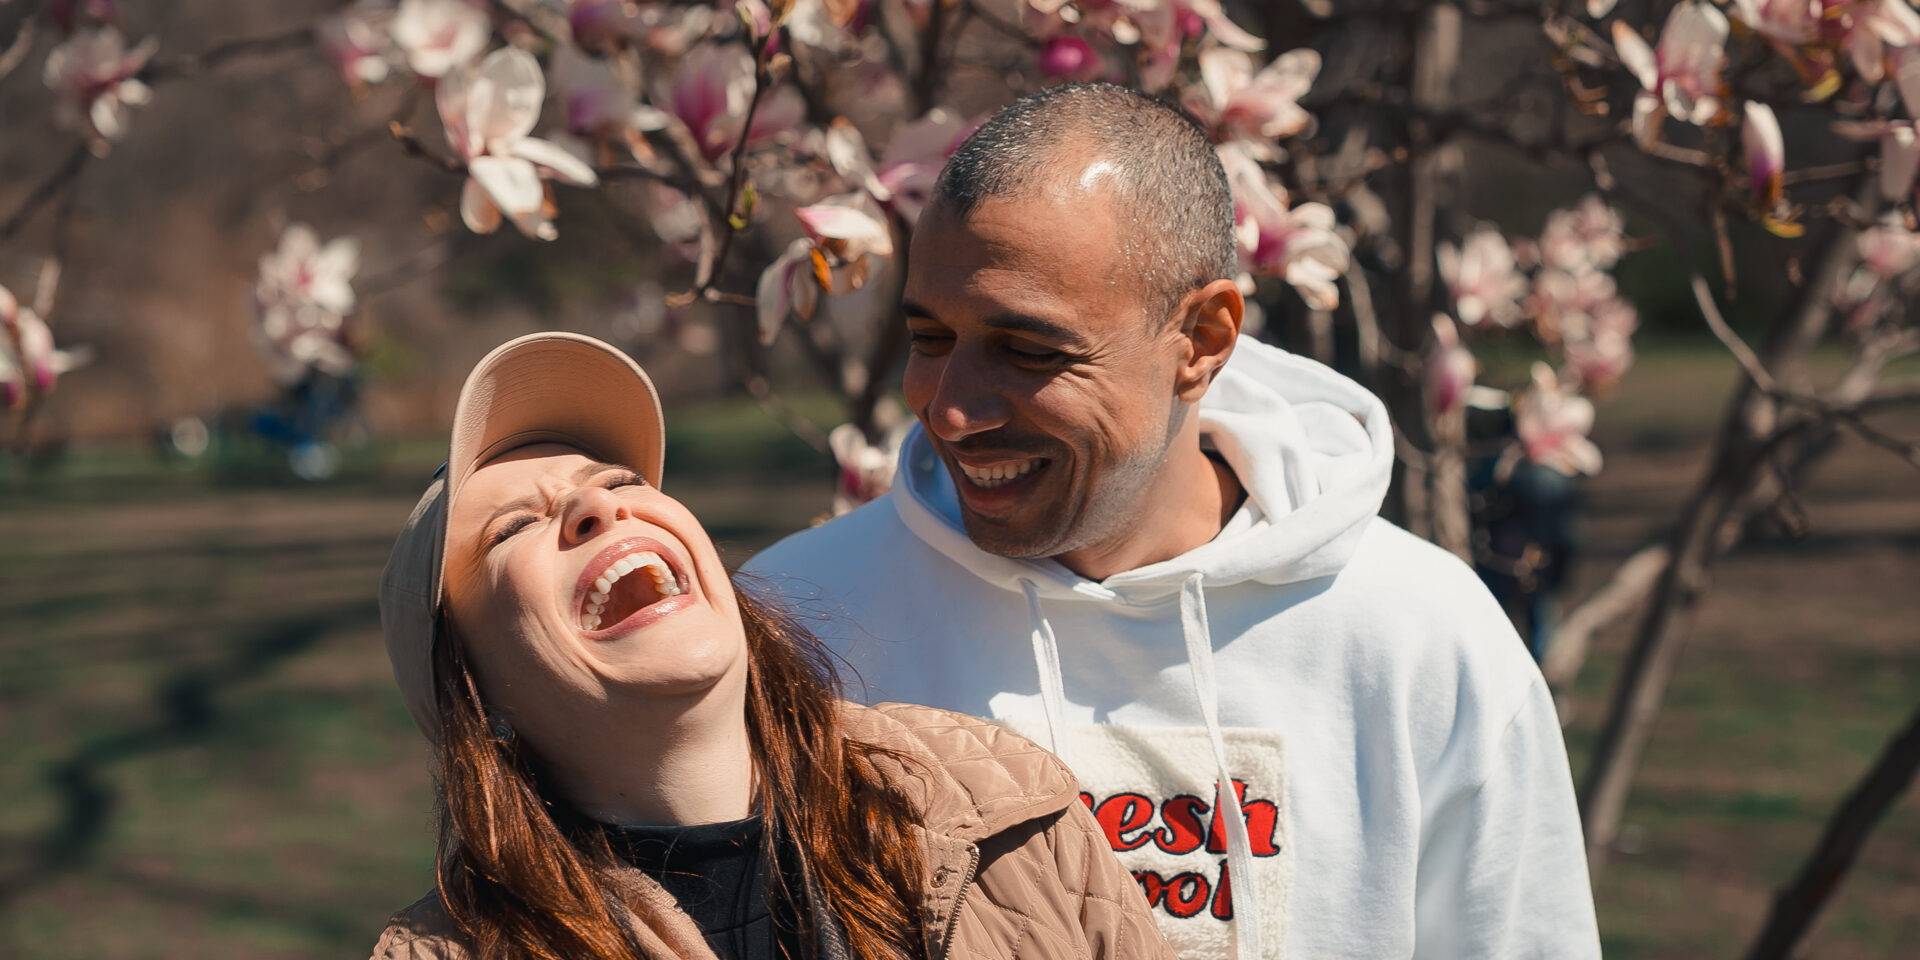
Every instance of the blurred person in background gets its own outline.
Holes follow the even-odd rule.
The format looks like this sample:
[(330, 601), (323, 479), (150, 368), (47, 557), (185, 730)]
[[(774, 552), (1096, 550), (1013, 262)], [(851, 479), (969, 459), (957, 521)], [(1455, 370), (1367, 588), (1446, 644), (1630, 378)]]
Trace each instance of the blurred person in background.
[(774, 607), (736, 590), (699, 521), (658, 487), (663, 454), (660, 406), (648, 376), (627, 356), (589, 337), (547, 332), (500, 346), (469, 375), (456, 410), (449, 460), (406, 522), (381, 582), (381, 613), (389, 654), (410, 713), (438, 750), (440, 845), (436, 889), (393, 917), (375, 957), (893, 960), (943, 957), (1173, 960), (1135, 884), (1113, 858), (1063, 765), (1027, 741), (978, 720), (916, 706), (865, 707), (841, 702), (824, 647)]
[(984, 124), (946, 163), (912, 241), (903, 305), (911, 340), (903, 393), (920, 422), (904, 441), (892, 492), (860, 509), (780, 542), (746, 565), (782, 589), (880, 697), (922, 702), (996, 720), (1053, 748), (1073, 769), (1107, 839), (1139, 881), (1161, 925), (1184, 959), (1598, 957), (1599, 947), (1582, 839), (1559, 723), (1543, 679), (1499, 606), (1465, 563), (1377, 517), (1395, 457), (1390, 422), (1379, 399), (1326, 367), (1242, 336), (1234, 205), (1226, 172), (1202, 130), (1183, 111), (1117, 86), (1059, 86), (1017, 101)]

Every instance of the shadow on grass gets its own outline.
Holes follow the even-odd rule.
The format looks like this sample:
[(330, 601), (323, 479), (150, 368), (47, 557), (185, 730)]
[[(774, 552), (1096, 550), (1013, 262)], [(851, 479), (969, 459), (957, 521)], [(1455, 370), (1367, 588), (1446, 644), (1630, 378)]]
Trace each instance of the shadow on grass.
[(89, 862), (107, 832), (119, 799), (105, 775), (106, 768), (127, 760), (210, 737), (219, 715), (218, 696), (223, 690), (259, 677), (286, 660), (310, 649), (328, 635), (342, 630), (364, 627), (378, 620), (377, 604), (369, 601), (345, 606), (329, 614), (285, 619), (238, 641), (221, 661), (180, 671), (156, 683), (153, 693), (161, 712), (161, 719), (137, 728), (92, 739), (48, 766), (45, 776), (60, 802), (61, 818), (43, 837), (28, 841), (24, 863), (0, 877), (0, 912), (22, 896)]

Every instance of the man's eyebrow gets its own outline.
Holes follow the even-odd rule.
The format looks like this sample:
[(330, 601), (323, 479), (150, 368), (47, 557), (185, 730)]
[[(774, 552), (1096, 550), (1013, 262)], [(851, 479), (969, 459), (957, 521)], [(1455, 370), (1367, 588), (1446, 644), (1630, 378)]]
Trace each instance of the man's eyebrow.
[(995, 329), (1035, 334), (1061, 342), (1065, 345), (1077, 345), (1085, 342), (1080, 333), (1062, 324), (1035, 316), (1021, 313), (1006, 312), (990, 316), (983, 321), (983, 325)]
[(937, 319), (931, 310), (909, 299), (902, 299), (902, 310), (905, 316), (929, 319)]

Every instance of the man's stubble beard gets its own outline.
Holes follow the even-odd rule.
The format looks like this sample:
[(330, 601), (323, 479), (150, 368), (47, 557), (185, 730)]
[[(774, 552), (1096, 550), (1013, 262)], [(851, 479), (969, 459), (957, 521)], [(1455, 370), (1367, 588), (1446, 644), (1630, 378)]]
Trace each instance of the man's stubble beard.
[[(969, 538), (982, 551), (1011, 559), (1032, 560), (1056, 557), (1111, 541), (1149, 512), (1149, 493), (1167, 461), (1168, 452), (1188, 412), (1176, 399), (1172, 405), (1158, 449), (1142, 452), (1110, 467), (1098, 487), (1082, 491), (1068, 488), (1056, 528), (1044, 531), (1026, 531), (980, 520), (962, 507), (962, 521)], [(957, 476), (954, 482), (966, 482)]]

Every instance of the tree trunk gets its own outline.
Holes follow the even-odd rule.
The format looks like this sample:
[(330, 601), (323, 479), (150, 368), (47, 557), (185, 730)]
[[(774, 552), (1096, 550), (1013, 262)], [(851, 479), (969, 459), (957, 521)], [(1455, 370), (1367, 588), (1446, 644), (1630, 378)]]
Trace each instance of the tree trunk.
[[(1431, 319), (1436, 299), (1434, 250), (1440, 216), (1459, 166), (1459, 148), (1436, 140), (1423, 117), (1445, 113), (1450, 103), (1460, 55), (1463, 20), (1459, 7), (1440, 2), (1415, 13), (1409, 81), (1414, 105), (1404, 136), (1409, 156), (1403, 183), (1405, 209), (1395, 221), (1403, 225), (1406, 256), (1397, 315), (1389, 337), (1404, 355), (1423, 356), (1432, 336)], [(1417, 374), (1396, 368), (1381, 379), (1380, 391), (1401, 435), (1412, 449), (1434, 453), (1425, 464), (1401, 462), (1396, 466), (1395, 493), (1390, 495), (1387, 513), (1416, 534), (1431, 539), (1463, 558), (1471, 558), (1464, 460), (1456, 464), (1433, 434)]]
[[(1591, 869), (1600, 869), (1611, 850), (1633, 779), (1687, 635), (1692, 612), (1714, 562), (1737, 542), (1738, 536), (1722, 537), (1726, 525), (1744, 521), (1735, 514), (1772, 478), (1774, 457), (1784, 443), (1801, 439), (1809, 425), (1782, 428), (1783, 406), (1747, 379), (1738, 389), (1723, 423), (1710, 468), (1684, 509), (1667, 545), (1670, 560), (1656, 584), (1616, 683), (1608, 715), (1594, 749), (1579, 796)], [(1819, 271), (1800, 292), (1799, 302), (1772, 324), (1761, 357), (1766, 368), (1796, 371), (1831, 319), (1830, 293), (1852, 267), (1855, 230), (1837, 225), (1828, 238)]]
[(1903, 731), (1890, 741), (1880, 757), (1832, 816), (1819, 841), (1793, 880), (1776, 895), (1766, 924), (1747, 956), (1747, 960), (1786, 960), (1808, 930), (1847, 873), (1874, 826), (1913, 783), (1920, 770), (1920, 710), (1916, 711)]

